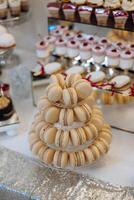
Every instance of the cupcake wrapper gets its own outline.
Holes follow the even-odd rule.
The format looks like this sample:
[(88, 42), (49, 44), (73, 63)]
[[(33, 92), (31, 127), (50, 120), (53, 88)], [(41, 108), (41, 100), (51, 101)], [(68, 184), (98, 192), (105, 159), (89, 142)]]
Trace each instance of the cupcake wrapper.
[(48, 13), (49, 17), (59, 18), (59, 10), (49, 10), (49, 15)]
[(70, 21), (74, 21), (75, 19), (75, 12), (71, 11), (73, 12), (68, 12), (64, 11), (65, 19)]
[(122, 18), (124, 17), (119, 18), (115, 17), (114, 20), (115, 18), (115, 28), (120, 28), (124, 29), (127, 19), (126, 17)]
[(109, 16), (96, 15), (97, 21), (98, 26), (99, 25), (106, 26), (107, 25), (108, 17)]
[(90, 23), (90, 21), (91, 13), (87, 14), (81, 14), (83, 13), (79, 14), (80, 15), (80, 19), (82, 23)]

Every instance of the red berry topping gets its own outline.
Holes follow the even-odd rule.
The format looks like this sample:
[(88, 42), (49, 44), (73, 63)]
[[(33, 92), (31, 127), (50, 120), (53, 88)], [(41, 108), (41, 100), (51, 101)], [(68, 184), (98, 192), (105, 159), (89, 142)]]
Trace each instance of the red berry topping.
[(79, 38), (82, 38), (82, 35), (80, 34), (76, 36)]
[(123, 44), (119, 42), (119, 43), (116, 44), (119, 46), (121, 46)]
[(105, 43), (107, 43), (107, 41), (108, 40), (104, 39), (100, 42)]
[(76, 42), (75, 41), (71, 41), (71, 44), (76, 44)]
[(60, 38), (59, 42), (63, 42), (62, 38), (61, 40)]
[(94, 48), (100, 50), (102, 48), (98, 46), (97, 46)]
[(67, 32), (66, 36), (70, 36), (69, 32), (68, 34)]
[(126, 51), (125, 54), (130, 55), (131, 55), (131, 52), (130, 51)]
[(51, 38), (48, 36), (47, 39), (48, 40)]
[(134, 48), (134, 44), (133, 45), (132, 43), (131, 48)]
[(91, 41), (95, 39), (92, 37), (89, 38), (90, 42)]
[(117, 52), (117, 50), (116, 49), (112, 49), (111, 52)]
[(66, 27), (62, 25), (61, 28), (62, 29), (64, 29)]
[(89, 43), (85, 42), (84, 41), (83, 46), (88, 46), (88, 44)]
[(41, 45), (43, 46), (45, 43), (44, 41), (41, 41), (40, 44)]
[(57, 33), (59, 33), (58, 29), (56, 32)]

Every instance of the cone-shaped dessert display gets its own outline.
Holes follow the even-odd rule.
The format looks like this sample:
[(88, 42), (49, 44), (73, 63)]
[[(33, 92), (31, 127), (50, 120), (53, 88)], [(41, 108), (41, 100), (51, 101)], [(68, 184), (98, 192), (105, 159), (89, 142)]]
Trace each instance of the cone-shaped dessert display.
[(45, 96), (40, 99), (38, 106), (38, 112), (34, 118), (34, 122), (32, 123), (29, 135), (29, 141), (32, 152), (36, 155), (46, 164), (63, 168), (68, 167), (76, 167), (83, 166), (91, 164), (97, 160), (102, 156), (108, 152), (112, 138), (111, 128), (104, 119), (103, 114), (99, 108), (94, 105), (94, 99), (92, 93), (92, 89), (90, 83), (79, 75), (78, 74), (74, 74), (66, 76), (59, 74), (51, 76), (52, 82), (46, 89)]

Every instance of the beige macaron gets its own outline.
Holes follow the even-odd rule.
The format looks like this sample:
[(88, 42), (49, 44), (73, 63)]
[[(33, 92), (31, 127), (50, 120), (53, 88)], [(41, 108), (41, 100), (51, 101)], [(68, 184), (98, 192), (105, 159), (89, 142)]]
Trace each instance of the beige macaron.
[(101, 131), (100, 135), (99, 133), (99, 138), (102, 138), (106, 140), (109, 145), (112, 141), (112, 134), (110, 134), (107, 132)]
[(83, 151), (85, 155), (86, 160), (89, 164), (93, 164), (92, 163), (94, 160), (94, 156), (90, 148), (85, 148), (87, 149), (83, 149), (85, 150)]
[(77, 128), (77, 130), (76, 128), (79, 139), (80, 143), (79, 141), (80, 145), (87, 143), (85, 142), (87, 141), (85, 132), (83, 128)]
[(64, 168), (68, 165), (68, 153), (67, 152), (57, 151), (56, 151), (54, 155), (53, 162), (54, 166), (58, 166)]
[(44, 139), (45, 143), (50, 144), (54, 144), (57, 131), (58, 130), (54, 127), (51, 127), (47, 129), (46, 130), (44, 134)]
[(86, 114), (86, 119), (87, 117), (86, 121), (89, 121), (91, 118), (92, 110), (88, 104), (84, 103), (82, 106), (82, 107)]
[(95, 160), (98, 160), (100, 158), (101, 154), (98, 148), (93, 144), (94, 145), (92, 145), (89, 147), (92, 152), (93, 155)]
[(67, 88), (72, 87), (73, 83), (81, 79), (82, 78), (80, 74), (69, 74), (71, 75), (67, 75), (66, 80), (66, 86)]
[(40, 139), (39, 141), (35, 142), (32, 147), (31, 149), (33, 154), (36, 155), (37, 155), (41, 147), (45, 145), (44, 144)]
[(103, 117), (103, 114), (101, 110), (96, 106), (94, 106), (93, 109), (93, 114), (96, 114), (102, 117)]
[(71, 141), (74, 146), (76, 146), (80, 145), (80, 138), (78, 134), (77, 129), (71, 129), (70, 131), (70, 135)]
[(56, 134), (55, 141), (55, 145), (58, 147), (66, 148), (68, 146), (69, 142), (69, 131), (64, 131), (59, 129)]
[(49, 101), (47, 97), (44, 97), (40, 99), (38, 104), (38, 108), (41, 112), (42, 111), (51, 106), (52, 105), (50, 101)]
[(60, 109), (55, 106), (54, 106), (47, 108), (44, 113), (44, 115), (45, 121), (52, 124), (58, 122), (59, 120)]
[(47, 148), (48, 147), (44, 144), (40, 149), (38, 152), (38, 155), (41, 160), (43, 159), (43, 157), (44, 153)]
[(71, 88), (64, 89), (63, 92), (63, 102), (66, 106), (70, 106), (74, 104), (75, 106), (77, 104), (78, 98), (77, 94), (75, 90), (76, 89), (69, 87)]
[(82, 128), (84, 129), (86, 136), (86, 140), (89, 141), (93, 139), (94, 137), (94, 135), (92, 131), (89, 126), (86, 126)]
[(35, 127), (35, 132), (38, 134), (40, 134), (40, 132), (44, 125), (46, 124), (45, 121), (42, 121), (38, 123)]
[(53, 158), (54, 156), (55, 150), (51, 149), (52, 148), (47, 148), (44, 153), (43, 158), (43, 162), (45, 162), (47, 164), (51, 164), (53, 162)]
[(72, 109), (61, 109), (59, 117), (59, 123), (64, 126), (68, 125), (69, 126), (73, 124), (74, 120), (74, 113)]
[(99, 132), (101, 130), (104, 124), (104, 120), (101, 116), (97, 115), (92, 115), (91, 122), (97, 129)]
[(75, 152), (70, 152), (69, 155), (69, 162), (70, 166), (74, 168), (75, 167), (77, 166), (77, 157)]
[(39, 141), (40, 141), (40, 139), (38, 135), (34, 133), (33, 133), (29, 135), (29, 139), (30, 149), (32, 149), (33, 145)]
[(90, 129), (95, 139), (97, 137), (99, 133), (96, 126), (90, 122), (89, 121), (88, 126)]
[(75, 89), (79, 98), (80, 99), (84, 99), (88, 97), (91, 93), (92, 92), (92, 88), (89, 82), (83, 79), (82, 79), (80, 80), (79, 80), (75, 82), (74, 82), (73, 86)]
[(63, 90), (65, 86), (65, 76), (61, 74), (55, 74), (51, 76), (51, 79), (53, 83), (57, 83)]
[(94, 142), (94, 144), (99, 150), (102, 155), (106, 153), (107, 153), (107, 152), (109, 148), (108, 142), (107, 144), (105, 141), (105, 144), (102, 140), (98, 139)]
[(48, 99), (52, 102), (56, 102), (61, 100), (62, 98), (62, 89), (58, 84), (52, 83), (54, 84), (51, 84), (47, 87), (46, 92)]
[(50, 129), (50, 124), (47, 123), (46, 122), (40, 131), (39, 136), (42, 141), (44, 141), (44, 136), (45, 132), (49, 127)]
[(75, 154), (77, 158), (77, 166), (84, 166), (86, 163), (86, 159), (84, 154), (83, 151), (79, 151), (75, 153)]
[(87, 122), (87, 115), (85, 111), (82, 106), (78, 106), (74, 108), (75, 118), (76, 116), (76, 121), (83, 122), (83, 123)]

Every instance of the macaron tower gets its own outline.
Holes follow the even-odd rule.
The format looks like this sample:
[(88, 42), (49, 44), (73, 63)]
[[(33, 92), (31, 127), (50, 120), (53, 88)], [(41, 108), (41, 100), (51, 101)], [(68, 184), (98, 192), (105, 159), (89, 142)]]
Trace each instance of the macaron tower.
[(95, 106), (94, 101), (92, 94), (92, 89), (90, 84), (86, 79), (82, 79), (81, 75), (77, 74), (73, 74), (65, 76), (60, 74), (56, 74), (51, 76), (52, 83), (47, 87), (46, 92), (46, 96), (42, 97), (39, 102), (38, 107), (38, 112), (35, 116), (29, 132), (29, 139), (30, 147), (33, 153), (39, 157), (45, 164), (62, 168), (69, 168), (80, 167), (90, 165), (101, 158), (105, 154), (108, 152), (112, 138), (111, 128), (104, 119), (103, 114), (99, 108)]

